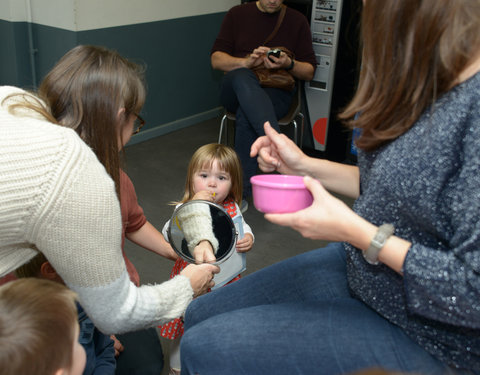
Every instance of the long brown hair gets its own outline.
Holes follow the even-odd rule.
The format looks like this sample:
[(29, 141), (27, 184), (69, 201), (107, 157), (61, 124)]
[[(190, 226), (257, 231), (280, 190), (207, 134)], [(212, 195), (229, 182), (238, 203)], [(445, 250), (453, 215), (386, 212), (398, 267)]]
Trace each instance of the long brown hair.
[(115, 182), (119, 197), (119, 175), (120, 163), (118, 135), (120, 131), (117, 114), (121, 108), (125, 108), (125, 117), (139, 112), (144, 104), (146, 95), (142, 68), (123, 57), (115, 51), (97, 46), (80, 45), (67, 52), (57, 63), (44, 79), (39, 88), (39, 95), (49, 106), (53, 115), (61, 125), (75, 129), (84, 141), (90, 146)]
[(8, 109), (9, 113), (19, 116), (28, 116), (58, 124), (57, 120), (52, 115), (49, 109), (44, 102), (39, 99), (35, 93), (22, 90), (18, 91), (8, 95), (2, 100), (1, 105), (5, 105)]
[(76, 340), (78, 322), (76, 303), (76, 294), (62, 284), (47, 280), (32, 278), (26, 278), (10, 282), (0, 287), (0, 366), (2, 373), (15, 374), (53, 374), (60, 368), (66, 369), (71, 368), (73, 359), (73, 346)]
[(210, 168), (215, 160), (218, 162), (219, 168), (230, 174), (231, 182), (231, 188), (228, 197), (234, 199), (237, 204), (240, 204), (242, 199), (242, 168), (237, 154), (232, 148), (218, 143), (213, 143), (202, 146), (196, 150), (191, 159), (189, 164), (185, 186), (185, 192), (181, 203), (191, 200), (195, 194), (193, 180), (195, 173), (204, 168)]
[(405, 133), (414, 123), (425, 109), (455, 84), (458, 76), (478, 54), (480, 50), (480, 2), (476, 0), (366, 0), (362, 17), (362, 67), (357, 91), (353, 99), (340, 115), (349, 127), (361, 128), (361, 135), (356, 143), (359, 148), (369, 151), (377, 148)]

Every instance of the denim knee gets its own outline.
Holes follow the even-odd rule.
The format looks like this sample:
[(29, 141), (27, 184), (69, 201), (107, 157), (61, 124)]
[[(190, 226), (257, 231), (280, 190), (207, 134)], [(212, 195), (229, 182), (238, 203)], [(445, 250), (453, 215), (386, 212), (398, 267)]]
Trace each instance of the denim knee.
[(245, 90), (249, 91), (253, 88), (260, 88), (259, 82), (256, 76), (251, 69), (245, 68), (238, 68), (240, 69), (235, 69), (227, 73), (224, 78), (224, 86), (231, 87), (236, 93), (239, 90)]
[(251, 69), (247, 68), (240, 68), (232, 70), (225, 74), (224, 79), (226, 80), (230, 80), (234, 82), (238, 81), (242, 81), (246, 79), (250, 79), (252, 78), (258, 81), (255, 74)]
[(185, 332), (189, 327), (195, 324), (196, 323), (191, 323), (192, 321), (192, 308), (193, 310), (195, 309), (194, 305), (196, 304), (196, 299), (195, 299), (191, 301), (186, 310), (184, 316), (184, 328)]

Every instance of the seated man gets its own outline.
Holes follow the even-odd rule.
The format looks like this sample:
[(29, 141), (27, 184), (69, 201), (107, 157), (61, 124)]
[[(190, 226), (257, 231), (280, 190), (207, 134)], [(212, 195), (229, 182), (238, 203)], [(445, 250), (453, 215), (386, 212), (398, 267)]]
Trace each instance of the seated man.
[[(263, 45), (275, 28), (284, 0), (259, 0), (232, 7), (224, 18), (220, 31), (211, 50), (211, 63), (213, 68), (226, 72), (222, 82), (221, 95), (221, 103), (228, 111), (236, 114), (235, 149), (241, 160), (243, 171), (244, 199), (251, 195), (250, 178), (256, 173), (257, 163), (255, 158), (250, 158), (250, 147), (257, 137), (264, 135), (263, 125), (267, 120), (277, 130), (279, 130), (278, 119), (287, 114), (290, 107), (295, 90), (290, 92), (282, 89), (261, 87), (257, 78), (251, 69), (261, 65), (271, 69), (283, 68), (289, 71), (296, 79), (310, 81), (313, 77), (317, 62), (313, 48), (310, 27), (306, 17), (296, 10), (288, 8), (280, 27), (272, 39)], [(293, 58), (282, 52), (278, 58), (271, 56), (268, 59), (266, 54), (272, 47), (286, 47), (293, 54)]]

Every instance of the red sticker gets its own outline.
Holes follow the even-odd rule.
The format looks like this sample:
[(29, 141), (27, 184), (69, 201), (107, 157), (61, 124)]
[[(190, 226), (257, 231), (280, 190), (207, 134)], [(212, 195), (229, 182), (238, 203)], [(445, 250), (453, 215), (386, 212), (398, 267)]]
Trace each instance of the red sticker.
[(320, 118), (315, 121), (313, 128), (313, 136), (316, 141), (322, 145), (325, 145), (326, 136), (327, 128), (327, 118)]

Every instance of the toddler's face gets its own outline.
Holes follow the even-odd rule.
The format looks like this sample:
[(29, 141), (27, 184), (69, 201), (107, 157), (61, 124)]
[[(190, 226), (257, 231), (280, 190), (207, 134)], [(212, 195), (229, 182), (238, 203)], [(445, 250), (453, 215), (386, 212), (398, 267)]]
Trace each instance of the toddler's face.
[(203, 168), (197, 171), (193, 176), (194, 192), (197, 193), (204, 190), (212, 193), (213, 201), (221, 204), (225, 200), (229, 193), (232, 185), (231, 178), (229, 173), (220, 169), (217, 161), (213, 161), (211, 168)]

